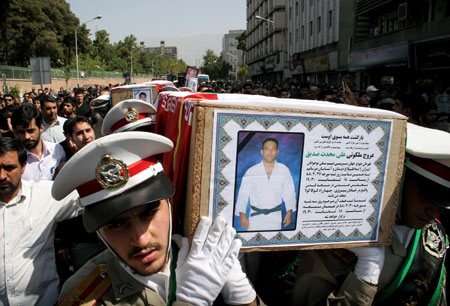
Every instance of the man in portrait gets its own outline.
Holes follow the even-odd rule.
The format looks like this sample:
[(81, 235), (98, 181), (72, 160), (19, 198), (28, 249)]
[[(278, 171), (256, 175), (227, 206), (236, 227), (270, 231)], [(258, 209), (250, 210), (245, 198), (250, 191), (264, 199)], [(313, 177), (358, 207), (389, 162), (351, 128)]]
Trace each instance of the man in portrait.
[[(235, 215), (240, 216), (240, 225), (245, 229), (249, 231), (280, 230), (284, 227), (288, 227), (292, 222), (292, 217), (293, 213), (296, 209), (296, 193), (293, 178), (289, 169), (286, 165), (276, 161), (278, 154), (278, 140), (274, 138), (266, 138), (262, 143), (261, 153), (262, 161), (248, 169), (243, 176), (236, 202), (235, 211)], [(286, 215), (282, 219), (282, 205), (283, 201), (286, 209)], [(250, 212), (248, 217), (246, 213), (249, 202), (250, 204)]]
[(145, 102), (147, 102), (147, 94), (144, 92), (140, 92), (139, 95), (139, 99)]

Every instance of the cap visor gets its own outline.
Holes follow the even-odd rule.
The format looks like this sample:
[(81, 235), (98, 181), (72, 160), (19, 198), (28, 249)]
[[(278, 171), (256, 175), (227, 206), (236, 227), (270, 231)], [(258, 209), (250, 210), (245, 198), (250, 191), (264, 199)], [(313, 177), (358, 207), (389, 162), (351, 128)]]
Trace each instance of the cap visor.
[(169, 198), (175, 193), (175, 189), (171, 181), (165, 173), (161, 172), (155, 177), (149, 179), (129, 190), (114, 197), (85, 207), (83, 215), (83, 220), (86, 230), (91, 233), (97, 230), (124, 212), (136, 207), (142, 205), (159, 200)]

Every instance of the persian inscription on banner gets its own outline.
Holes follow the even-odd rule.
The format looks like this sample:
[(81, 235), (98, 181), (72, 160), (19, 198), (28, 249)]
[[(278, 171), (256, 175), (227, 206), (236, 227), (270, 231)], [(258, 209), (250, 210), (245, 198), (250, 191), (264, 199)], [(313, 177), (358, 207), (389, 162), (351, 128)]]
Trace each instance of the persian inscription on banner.
[(336, 129), (332, 132), (324, 132), (306, 147), (304, 151), (303, 172), (303, 198), (300, 202), (299, 212), (300, 218), (300, 229), (307, 236), (315, 233), (319, 230), (327, 235), (339, 230), (342, 234), (347, 235), (356, 228), (365, 235), (371, 229), (366, 219), (373, 214), (374, 208), (369, 202), (376, 193), (373, 181), (380, 174), (374, 162), (380, 157), (380, 152), (376, 145), (377, 139), (369, 139), (369, 133), (345, 133), (344, 130)]

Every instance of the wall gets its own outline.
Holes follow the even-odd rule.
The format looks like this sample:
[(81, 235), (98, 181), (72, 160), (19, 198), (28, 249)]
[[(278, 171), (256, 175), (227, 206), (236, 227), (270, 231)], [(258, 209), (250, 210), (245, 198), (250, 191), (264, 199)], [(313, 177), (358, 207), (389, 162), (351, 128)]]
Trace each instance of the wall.
[[(87, 86), (85, 87), (93, 86), (96, 84), (103, 86), (109, 86), (109, 84), (115, 85), (120, 84), (124, 82), (124, 78), (84, 78), (79, 81), (80, 86)], [(77, 87), (77, 79), (70, 79), (67, 81), (63, 79), (52, 79), (52, 84), (43, 84), (43, 88), (47, 87), (52, 89), (57, 92), (61, 86), (65, 89)], [(7, 80), (6, 85), (10, 88), (16, 86), (23, 92), (27, 92), (31, 91), (34, 86), (35, 90), (40, 88), (40, 84), (32, 84), (30, 80), (16, 80)], [(140, 78), (133, 78), (133, 82), (138, 83), (142, 83), (148, 81), (148, 79)]]

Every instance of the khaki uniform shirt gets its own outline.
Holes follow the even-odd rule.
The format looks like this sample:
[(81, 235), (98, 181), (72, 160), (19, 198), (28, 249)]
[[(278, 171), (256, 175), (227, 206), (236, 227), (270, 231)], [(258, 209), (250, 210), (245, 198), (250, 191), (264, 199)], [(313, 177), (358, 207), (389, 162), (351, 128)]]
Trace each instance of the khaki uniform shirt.
[[(146, 305), (159, 306), (167, 306), (166, 302), (154, 291), (146, 287), (135, 279), (121, 267), (117, 259), (109, 250), (106, 250), (89, 261), (74, 275), (65, 282), (60, 293), (60, 301), (76, 287), (80, 284), (83, 279), (97, 266), (104, 266), (111, 281), (111, 286), (107, 292), (98, 300), (96, 305), (131, 305), (142, 306)], [(173, 305), (180, 306), (192, 305), (184, 302), (179, 302), (175, 301)], [(74, 301), (78, 298), (76, 296), (71, 300)]]

